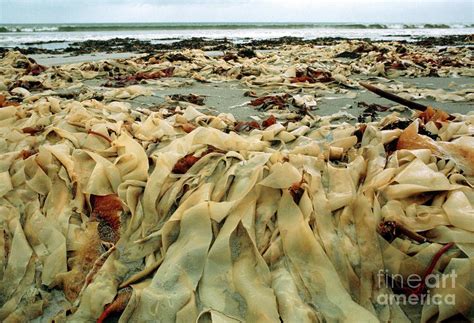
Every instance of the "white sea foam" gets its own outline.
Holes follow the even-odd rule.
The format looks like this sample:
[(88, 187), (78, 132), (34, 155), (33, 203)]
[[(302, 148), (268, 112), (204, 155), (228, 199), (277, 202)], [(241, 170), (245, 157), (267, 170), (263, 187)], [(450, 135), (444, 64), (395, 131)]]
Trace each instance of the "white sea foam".
[[(422, 36), (441, 36), (465, 34), (474, 34), (474, 24), (381, 24), (373, 23), (361, 24), (315, 23), (245, 23), (238, 24), (192, 23), (186, 24), (142, 23), (140, 24), (74, 24), (66, 25), (62, 24), (34, 25), (0, 25), (0, 47), (29, 46), (33, 43), (46, 42), (75, 42), (87, 40), (106, 40), (114, 38), (134, 38), (156, 42), (167, 42), (170, 38), (177, 39), (184, 39), (192, 37), (201, 37), (210, 39), (225, 38), (240, 42), (249, 39), (264, 39), (290, 36), (308, 39), (323, 37), (366, 38), (377, 40), (410, 40)], [(58, 48), (58, 44), (43, 44), (42, 47), (51, 48)]]

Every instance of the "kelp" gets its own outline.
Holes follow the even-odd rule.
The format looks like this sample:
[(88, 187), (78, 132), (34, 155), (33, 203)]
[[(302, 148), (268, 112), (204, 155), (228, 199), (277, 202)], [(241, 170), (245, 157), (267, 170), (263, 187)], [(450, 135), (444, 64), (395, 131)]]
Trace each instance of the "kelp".
[[(191, 105), (183, 108), (134, 109), (120, 100), (124, 88), (109, 94), (114, 101), (77, 100), (48, 93), (27, 95), (22, 103), (0, 107), (0, 320), (8, 322), (38, 319), (76, 322), (105, 321), (112, 316), (125, 321), (250, 321), (329, 321), (408, 322), (411, 314), (396, 303), (380, 303), (380, 297), (391, 297), (399, 294), (455, 296), (456, 303), (420, 304), (421, 322), (461, 318), (473, 321), (474, 283), (472, 275), (474, 232), (473, 116), (458, 115), (450, 119), (440, 110), (415, 113), (411, 118), (402, 118), (396, 113), (356, 125), (337, 121), (341, 114), (322, 117), (306, 115), (288, 120), (286, 111), (274, 112), (263, 120), (240, 123), (228, 114), (205, 115)], [(398, 288), (414, 274), (424, 277), (433, 274), (445, 281), (453, 271), (458, 276), (453, 284), (432, 286), (422, 282), (411, 290)], [(134, 76), (140, 71), (137, 65), (115, 61), (100, 64), (97, 73), (116, 67)], [(64, 68), (81, 80), (79, 69), (90, 70), (89, 64)], [(183, 73), (187, 60), (175, 60), (177, 74)], [(7, 54), (2, 65), (16, 66), (11, 54)], [(204, 57), (185, 53), (198, 66)], [(234, 76), (230, 61), (219, 67)], [(372, 51), (362, 49), (355, 51), (364, 57)], [(34, 77), (47, 77), (49, 69)], [(4, 102), (12, 95), (4, 92)], [(156, 60), (152, 64), (170, 64)]]
[(161, 70), (150, 72), (139, 72), (135, 74), (131, 75), (127, 75), (123, 76), (121, 75), (114, 77), (102, 86), (109, 87), (120, 87), (137, 84), (141, 81), (146, 80), (150, 80), (164, 78), (173, 76), (174, 67), (170, 67)]
[(170, 96), (170, 99), (174, 101), (188, 102), (193, 104), (200, 105), (200, 106), (204, 105), (204, 98), (205, 97), (194, 94), (184, 95), (179, 94), (175, 94)]
[(295, 77), (292, 77), (290, 80), (291, 83), (296, 83), (303, 82), (314, 83), (319, 82), (323, 83), (335, 81), (330, 72), (321, 70), (317, 70), (310, 67), (307, 68), (307, 69), (303, 71), (299, 70), (296, 70)]
[(277, 120), (275, 116), (274, 115), (270, 115), (269, 117), (264, 120), (263, 120), (260, 125), (257, 121), (250, 121), (246, 122), (242, 121), (237, 121), (234, 126), (233, 130), (237, 132), (248, 131), (249, 131), (253, 129), (265, 129), (275, 124)]
[(17, 102), (13, 101), (7, 101), (5, 96), (4, 95), (0, 95), (0, 108), (1, 108), (9, 106), (18, 106), (21, 105)]
[(287, 107), (288, 107), (289, 94), (283, 94), (281, 95), (270, 95), (261, 97), (250, 101), (250, 105), (255, 106), (253, 107), (258, 107), (259, 110), (267, 110), (275, 106), (279, 109), (283, 109)]

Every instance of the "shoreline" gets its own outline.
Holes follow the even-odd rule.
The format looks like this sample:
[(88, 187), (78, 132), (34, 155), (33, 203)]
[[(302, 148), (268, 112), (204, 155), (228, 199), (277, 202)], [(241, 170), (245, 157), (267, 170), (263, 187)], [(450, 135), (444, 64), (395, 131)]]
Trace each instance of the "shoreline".
[[(142, 63), (150, 60), (179, 66), (189, 63), (202, 56), (214, 64), (221, 59), (226, 64), (274, 56), (278, 57), (299, 47), (305, 50), (313, 50), (318, 46), (319, 50), (332, 53), (325, 59), (336, 67), (356, 62), (360, 59), (365, 59), (374, 53), (379, 52), (380, 57), (385, 57), (386, 48), (394, 48), (400, 53), (413, 51), (418, 52), (429, 51), (440, 57), (442, 64), (451, 64), (447, 47), (438, 48), (402, 42), (389, 42), (334, 40), (326, 45), (287, 45), (296, 39), (287, 38), (274, 41), (269, 40), (258, 43), (266, 49), (261, 50), (254, 47), (233, 47), (229, 50), (223, 49), (216, 50), (216, 46), (203, 46), (210, 43), (195, 40), (180, 44), (184, 46), (204, 47), (204, 51), (197, 49), (178, 49), (144, 53), (136, 52), (98, 52), (55, 54), (34, 54), (28, 56), (39, 64), (48, 67), (52, 66), (79, 69), (83, 66), (114, 62), (121, 64), (127, 61)], [(206, 106), (216, 113), (233, 113), (238, 119), (249, 120), (253, 117), (264, 118), (266, 114), (248, 105), (251, 98), (244, 96), (249, 89), (236, 79), (216, 82), (209, 82), (171, 77), (169, 81), (178, 85), (169, 87), (166, 83), (154, 85), (143, 80), (138, 84), (152, 91), (152, 96), (139, 96), (129, 101), (133, 108), (145, 108), (166, 102), (166, 96), (196, 94), (204, 97)], [(359, 103), (377, 104), (397, 109), (393, 103), (379, 97), (357, 87), (333, 92), (316, 91), (301, 89), (303, 95), (317, 93), (317, 108), (313, 113), (326, 116), (338, 112), (351, 113), (356, 118), (361, 117), (366, 109)], [(422, 91), (443, 91), (447, 94), (474, 89), (474, 80), (471, 76), (441, 75), (418, 75), (410, 73), (406, 76), (378, 77), (378, 81), (388, 86), (401, 87), (413, 94), (418, 89)], [(450, 113), (461, 113), (466, 114), (472, 110), (472, 101), (447, 101), (441, 102), (435, 97), (429, 95), (415, 99), (421, 103), (441, 108)], [(102, 94), (108, 90), (104, 85), (110, 77), (100, 74), (90, 80), (84, 80), (84, 86), (90, 87)], [(361, 75), (354, 73), (347, 80), (353, 84), (371, 79), (370, 75)], [(265, 95), (275, 93), (264, 88), (256, 89), (257, 95)], [(387, 67), (394, 66), (399, 63), (392, 62)], [(463, 46), (452, 49), (463, 51)], [(394, 110), (378, 114), (385, 115)], [(344, 51), (344, 47), (353, 49)], [(288, 89), (279, 92), (294, 91)], [(409, 59), (410, 54), (404, 59)]]
[[(195, 83), (177, 88), (165, 89), (160, 90), (160, 97), (173, 94), (185, 95), (191, 93), (205, 96), (208, 104), (217, 111), (235, 113), (239, 118), (248, 119), (253, 115), (262, 115), (244, 104), (249, 100), (243, 95), (246, 89), (238, 84), (201, 84)], [(321, 115), (331, 115), (336, 109), (353, 113), (357, 116), (361, 115), (363, 109), (357, 106), (358, 102), (367, 102), (384, 105), (391, 105), (389, 101), (363, 90), (357, 92), (357, 96), (351, 97), (328, 95), (329, 98), (322, 97), (318, 105), (317, 113)], [(52, 55), (42, 54), (29, 56), (42, 65), (49, 66), (58, 66), (70, 64), (92, 63), (102, 61), (121, 59), (139, 59), (147, 54), (133, 53), (97, 53), (71, 56), (59, 54)], [(412, 77), (402, 77), (391, 80), (396, 83), (413, 85), (420, 88), (439, 89), (447, 91), (451, 91), (455, 89), (474, 88), (474, 77)], [(450, 113), (467, 113), (474, 109), (472, 102), (437, 102), (431, 98), (419, 101), (425, 104), (437, 106)], [(134, 100), (139, 106), (157, 102), (155, 98), (140, 97)], [(221, 57), (225, 55), (225, 51), (207, 51), (203, 53), (209, 57)], [(256, 50), (256, 54), (265, 54), (276, 53), (276, 50)], [(98, 86), (106, 80), (90, 83)]]
[[(288, 36), (276, 38), (257, 39), (245, 38), (240, 41), (233, 41), (227, 38), (222, 38), (210, 39), (202, 37), (194, 37), (178, 40), (175, 38), (171, 38), (156, 40), (140, 40), (136, 38), (114, 38), (106, 40), (86, 40), (78, 42), (73, 42), (66, 40), (55, 40), (26, 42), (20, 47), (0, 47), (0, 53), (10, 50), (16, 50), (26, 55), (37, 54), (68, 54), (73, 55), (90, 54), (96, 52), (119, 53), (135, 52), (140, 53), (151, 53), (161, 51), (166, 51), (192, 49), (201, 49), (211, 51), (223, 51), (238, 50), (249, 48), (254, 50), (275, 49), (282, 46), (306, 45), (323, 46), (333, 45), (343, 42), (352, 42), (363, 41), (371, 43), (407, 43), (415, 45), (427, 47), (440, 46), (470, 46), (474, 45), (474, 34), (462, 34), (460, 35), (455, 35), (435, 37), (429, 36), (416, 36), (413, 41), (405, 40), (372, 40), (368, 38), (326, 37), (318, 37), (310, 39)], [(41, 46), (55, 43), (55, 47), (61, 48), (42, 48)], [(64, 43), (65, 47), (61, 46)], [(23, 47), (25, 45), (29, 47)]]
[[(59, 51), (48, 53), (29, 54), (28, 57), (37, 63), (46, 67), (66, 67), (71, 64), (79, 67), (85, 64), (96, 64), (113, 61), (121, 62), (130, 61), (141, 62), (156, 58), (178, 64), (194, 60), (189, 55), (193, 56), (197, 53), (211, 60), (223, 59), (227, 62), (236, 62), (257, 57), (279, 56), (282, 52), (290, 51), (298, 46), (306, 50), (317, 47), (324, 51), (333, 48), (353, 48), (349, 51), (333, 52), (328, 59), (335, 64), (349, 64), (378, 51), (381, 56), (385, 56), (385, 46), (391, 46), (401, 53), (409, 49), (421, 52), (429, 51), (449, 61), (448, 48), (453, 47), (461, 50), (470, 44), (470, 40), (459, 36), (453, 37), (426, 38), (417, 43), (359, 40), (332, 38), (324, 38), (312, 40), (304, 40), (294, 37), (250, 41), (251, 47), (247, 44), (235, 44), (226, 39), (220, 40), (207, 40), (200, 38), (193, 38), (170, 44), (161, 44), (155, 48), (148, 42), (125, 39), (117, 39), (113, 42), (91, 41), (76, 43), (77, 47), (67, 52)], [(249, 89), (238, 82), (232, 81), (210, 83), (195, 81), (187, 82), (178, 78), (177, 83), (181, 85), (168, 88), (158, 87), (140, 82), (144, 86), (156, 91), (156, 95), (139, 97), (130, 101), (134, 107), (146, 107), (150, 105), (163, 103), (167, 95), (185, 95), (192, 93), (204, 96), (208, 106), (216, 112), (234, 113), (240, 119), (249, 120), (253, 117), (264, 117), (264, 114), (248, 106), (249, 98), (243, 94)], [(316, 114), (329, 115), (336, 112), (348, 112), (357, 118), (364, 114), (364, 107), (359, 106), (360, 102), (384, 105), (391, 107), (395, 105), (364, 90), (351, 88), (339, 96), (331, 92), (320, 94)], [(378, 80), (389, 85), (393, 83), (402, 87), (437, 90), (449, 93), (474, 89), (474, 82), (472, 76), (426, 75), (422, 77), (412, 74), (406, 76), (383, 77)], [(469, 113), (472, 109), (472, 103), (468, 101), (437, 102), (436, 97), (428, 97), (416, 99), (424, 104), (440, 107), (451, 113)], [(107, 77), (99, 77), (94, 80), (85, 80), (84, 84), (105, 90), (102, 86), (107, 82)], [(348, 78), (354, 85), (371, 77), (355, 74)], [(264, 90), (258, 93), (263, 95), (272, 93)], [(458, 47), (452, 45), (464, 40)], [(107, 45), (111, 50), (106, 51), (103, 47)], [(445, 47), (438, 44), (451, 44)]]

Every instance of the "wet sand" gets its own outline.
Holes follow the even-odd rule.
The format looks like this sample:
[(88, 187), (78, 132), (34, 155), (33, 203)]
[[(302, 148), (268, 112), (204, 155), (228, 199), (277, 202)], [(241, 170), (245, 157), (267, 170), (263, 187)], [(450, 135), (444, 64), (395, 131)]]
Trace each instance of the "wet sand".
[[(249, 105), (251, 98), (244, 95), (249, 89), (237, 81), (231, 81), (219, 83), (203, 83), (193, 80), (188, 80), (177, 78), (171, 78), (171, 80), (182, 81), (183, 85), (176, 88), (169, 88), (152, 85), (144, 85), (153, 91), (153, 96), (140, 96), (130, 101), (133, 107), (140, 107), (149, 108), (165, 102), (167, 96), (175, 94), (195, 94), (206, 97), (204, 111), (216, 114), (221, 113), (232, 113), (238, 120), (248, 120), (254, 117), (264, 118), (266, 114)], [(328, 115), (343, 111), (347, 112), (357, 117), (365, 110), (359, 106), (360, 101), (370, 104), (377, 104), (396, 108), (388, 112), (379, 113), (383, 115), (395, 111), (410, 113), (408, 109), (404, 111), (401, 107), (390, 101), (371, 93), (366, 90), (353, 89), (342, 95), (329, 93), (325, 96), (320, 96), (316, 98), (318, 105), (312, 113), (316, 115)], [(448, 91), (452, 91), (464, 89), (474, 89), (474, 77), (419, 77), (415, 78), (401, 77), (385, 81), (415, 86), (421, 89), (442, 89)], [(73, 56), (62, 54), (51, 55), (47, 54), (39, 54), (30, 56), (42, 65), (49, 66), (98, 61), (103, 60), (119, 59), (143, 56), (145, 54), (131, 53), (97, 53)], [(474, 102), (437, 102), (432, 99), (419, 99), (418, 103), (443, 109), (449, 113), (456, 113), (467, 114), (474, 111)], [(91, 86), (100, 91), (106, 91), (110, 89), (100, 86), (107, 80), (103, 79), (85, 80), (84, 85)], [(205, 55), (213, 57), (223, 55), (223, 51), (207, 51)], [(259, 89), (255, 91), (258, 96), (272, 94), (264, 89)], [(301, 94), (312, 94), (312, 89), (302, 89)], [(268, 53), (273, 50), (264, 50), (257, 52)], [(358, 81), (369, 78), (358, 76)]]
[[(231, 81), (219, 83), (203, 83), (193, 80), (189, 80), (184, 85), (176, 88), (167, 88), (151, 85), (145, 85), (153, 91), (153, 96), (140, 96), (130, 101), (133, 107), (152, 107), (164, 102), (167, 96), (175, 94), (196, 94), (205, 97), (205, 106), (210, 113), (231, 113), (238, 119), (247, 120), (253, 117), (265, 118), (265, 114), (248, 105), (250, 98), (243, 95), (249, 90), (237, 81)], [(329, 93), (325, 96), (316, 97), (318, 104), (312, 114), (317, 115), (329, 115), (342, 110), (358, 117), (364, 109), (357, 104), (363, 102), (370, 104), (378, 104), (391, 107), (395, 107), (395, 111), (403, 112), (402, 108), (397, 110), (397, 105), (366, 90), (353, 89), (344, 95), (337, 95)], [(464, 89), (474, 89), (474, 77), (419, 77), (415, 78), (401, 77), (384, 81), (416, 86), (421, 89), (442, 89), (448, 91), (452, 91)], [(29, 55), (40, 64), (49, 66), (117, 59), (127, 59), (133, 57), (138, 57), (146, 55), (132, 52), (120, 53), (109, 53), (102, 52), (85, 55), (52, 54), (43, 54)], [(458, 113), (467, 114), (474, 110), (474, 102), (437, 102), (432, 99), (419, 99), (418, 103), (443, 109), (449, 113)], [(101, 91), (106, 91), (109, 89), (99, 86), (104, 83), (106, 79), (95, 79), (83, 82)], [(205, 51), (206, 55), (212, 57), (223, 55), (224, 51)], [(272, 92), (256, 89), (257, 96), (272, 94)], [(311, 89), (302, 89), (301, 94), (313, 94)], [(276, 50), (260, 50), (259, 53), (270, 53)], [(364, 80), (369, 78), (358, 75), (356, 80)], [(184, 79), (170, 78), (179, 81), (185, 81)], [(383, 115), (391, 111), (379, 114)]]
[[(147, 107), (161, 103), (165, 101), (165, 97), (174, 94), (189, 94), (191, 93), (205, 96), (205, 105), (218, 113), (232, 113), (239, 119), (248, 119), (253, 116), (262, 117), (266, 115), (248, 104), (251, 98), (244, 96), (244, 93), (249, 90), (237, 82), (230, 82), (215, 84), (205, 84), (194, 82), (193, 85), (176, 88), (153, 89), (154, 93), (153, 97), (140, 96), (131, 101), (133, 105)], [(348, 93), (355, 95), (355, 98), (349, 98), (344, 95), (339, 95), (329, 94), (326, 96), (317, 98), (318, 105), (314, 111), (312, 111), (314, 115), (328, 115), (336, 113), (339, 111), (345, 111), (358, 117), (364, 109), (358, 106), (359, 102), (373, 103), (392, 107), (398, 106), (397, 105), (366, 90), (353, 90)], [(422, 88), (441, 88), (447, 90), (454, 89), (449, 85), (455, 81), (456, 86), (455, 89), (466, 88), (474, 88), (474, 83), (471, 78), (447, 79), (432, 78), (412, 79), (401, 78), (396, 81), (417, 85)], [(474, 111), (474, 105), (470, 102), (439, 102), (423, 99), (416, 102), (435, 107), (441, 108), (449, 113), (457, 113), (468, 114), (470, 111)], [(267, 94), (267, 91), (256, 91), (258, 96)], [(306, 90), (303, 94), (311, 94), (311, 90)]]
[(56, 54), (35, 54), (28, 56), (36, 60), (39, 64), (47, 66), (56, 66), (60, 65), (77, 63), (88, 62), (103, 60), (125, 58), (129, 58), (134, 56), (138, 56), (139, 54), (131, 52), (123, 53), (112, 53), (98, 52), (100, 53), (95, 53), (80, 55)]

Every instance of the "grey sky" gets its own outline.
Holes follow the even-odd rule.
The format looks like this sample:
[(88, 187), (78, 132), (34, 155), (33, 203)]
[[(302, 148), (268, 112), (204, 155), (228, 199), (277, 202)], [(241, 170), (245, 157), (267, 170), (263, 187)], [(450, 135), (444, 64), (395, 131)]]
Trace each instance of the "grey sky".
[(425, 22), (448, 23), (453, 22), (474, 23), (474, 0), (220, 0), (83, 0), (0, 0), (0, 23), (49, 23), (98, 22), (380, 22), (384, 23), (395, 22), (418, 23)]

